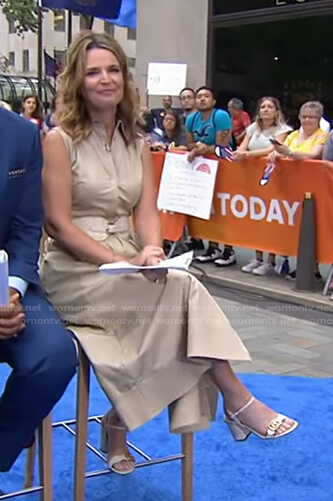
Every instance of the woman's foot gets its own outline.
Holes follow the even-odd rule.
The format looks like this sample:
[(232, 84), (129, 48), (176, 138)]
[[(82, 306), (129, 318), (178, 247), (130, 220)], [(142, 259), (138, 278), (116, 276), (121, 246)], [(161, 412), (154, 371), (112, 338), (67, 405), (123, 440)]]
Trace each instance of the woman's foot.
[(133, 456), (131, 455), (126, 442), (126, 430), (123, 424), (114, 410), (110, 410), (103, 418), (101, 423), (102, 429), (101, 451), (107, 452), (108, 462), (110, 469), (116, 473), (124, 475), (134, 472), (134, 464), (135, 460)]
[(249, 432), (253, 432), (262, 438), (276, 438), (291, 432), (299, 425), (296, 421), (277, 413), (249, 394), (246, 400), (238, 401), (225, 401), (225, 407), (226, 421), (231, 422), (241, 426)]

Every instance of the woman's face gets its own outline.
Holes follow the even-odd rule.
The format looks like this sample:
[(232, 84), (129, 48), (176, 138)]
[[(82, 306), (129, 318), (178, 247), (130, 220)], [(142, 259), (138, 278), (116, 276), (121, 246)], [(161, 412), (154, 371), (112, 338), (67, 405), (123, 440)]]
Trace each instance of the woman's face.
[(269, 120), (274, 121), (277, 115), (277, 111), (275, 106), (273, 102), (271, 100), (267, 99), (262, 102), (259, 109), (259, 115), (260, 119), (263, 119), (269, 121)]
[(124, 80), (122, 71), (117, 57), (109, 50), (98, 48), (94, 48), (87, 52), (85, 73), (83, 85), (83, 94), (86, 99), (89, 106), (94, 109), (102, 111), (109, 107), (117, 107), (122, 100), (124, 95)]
[(166, 132), (172, 132), (175, 130), (176, 124), (176, 119), (173, 115), (167, 114), (166, 114), (163, 120), (163, 126)]
[(35, 111), (37, 107), (36, 99), (33, 97), (26, 99), (23, 104), (23, 109), (27, 114), (32, 115)]
[(305, 132), (310, 133), (315, 132), (319, 127), (319, 125), (320, 119), (315, 109), (304, 107), (300, 113), (299, 117), (301, 125), (303, 128)]

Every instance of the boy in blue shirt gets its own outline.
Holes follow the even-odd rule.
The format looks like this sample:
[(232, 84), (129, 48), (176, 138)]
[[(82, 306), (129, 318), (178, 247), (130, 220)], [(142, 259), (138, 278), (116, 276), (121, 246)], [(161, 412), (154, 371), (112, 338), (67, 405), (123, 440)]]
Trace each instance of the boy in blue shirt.
[[(196, 90), (196, 103), (197, 111), (189, 115), (186, 120), (187, 140), (187, 145), (190, 152), (188, 157), (189, 161), (193, 160), (196, 156), (211, 155), (215, 155), (215, 145), (226, 146), (230, 145), (232, 133), (232, 123), (230, 115), (224, 110), (215, 108), (216, 101), (214, 93), (208, 86), (203, 86)], [(229, 266), (236, 263), (236, 258), (232, 246), (225, 246), (223, 253), (219, 248), (218, 243), (214, 242), (209, 242), (209, 247), (205, 253), (195, 259), (203, 263), (212, 262), (219, 266)]]

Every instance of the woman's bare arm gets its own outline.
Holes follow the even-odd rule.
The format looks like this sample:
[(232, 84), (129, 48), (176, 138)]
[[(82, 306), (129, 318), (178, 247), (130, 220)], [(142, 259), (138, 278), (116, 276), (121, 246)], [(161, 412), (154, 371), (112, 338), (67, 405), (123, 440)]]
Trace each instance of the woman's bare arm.
[(249, 149), (248, 148), (251, 138), (251, 136), (250, 135), (246, 133), (244, 138), (242, 142), (238, 148), (237, 149), (238, 152), (245, 152)]
[(312, 148), (311, 153), (307, 153), (299, 151), (292, 152), (291, 158), (295, 160), (300, 160), (321, 159), (323, 154), (324, 149), (324, 145), (317, 145)]

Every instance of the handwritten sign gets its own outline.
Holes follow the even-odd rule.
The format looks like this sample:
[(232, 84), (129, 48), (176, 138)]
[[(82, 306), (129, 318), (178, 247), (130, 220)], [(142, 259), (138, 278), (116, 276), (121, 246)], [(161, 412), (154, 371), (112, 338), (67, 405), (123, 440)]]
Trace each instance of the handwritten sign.
[(165, 158), (157, 203), (159, 210), (165, 210), (190, 215), (199, 218), (208, 220), (210, 218), (213, 194), (218, 165), (218, 161), (205, 159), (207, 158), (199, 157), (190, 163), (187, 159), (188, 153), (184, 154), (170, 153), (168, 152)]
[(149, 95), (167, 95), (178, 96), (180, 92), (186, 85), (187, 65), (185, 64), (163, 63), (149, 63), (148, 72), (148, 79), (147, 86)]

